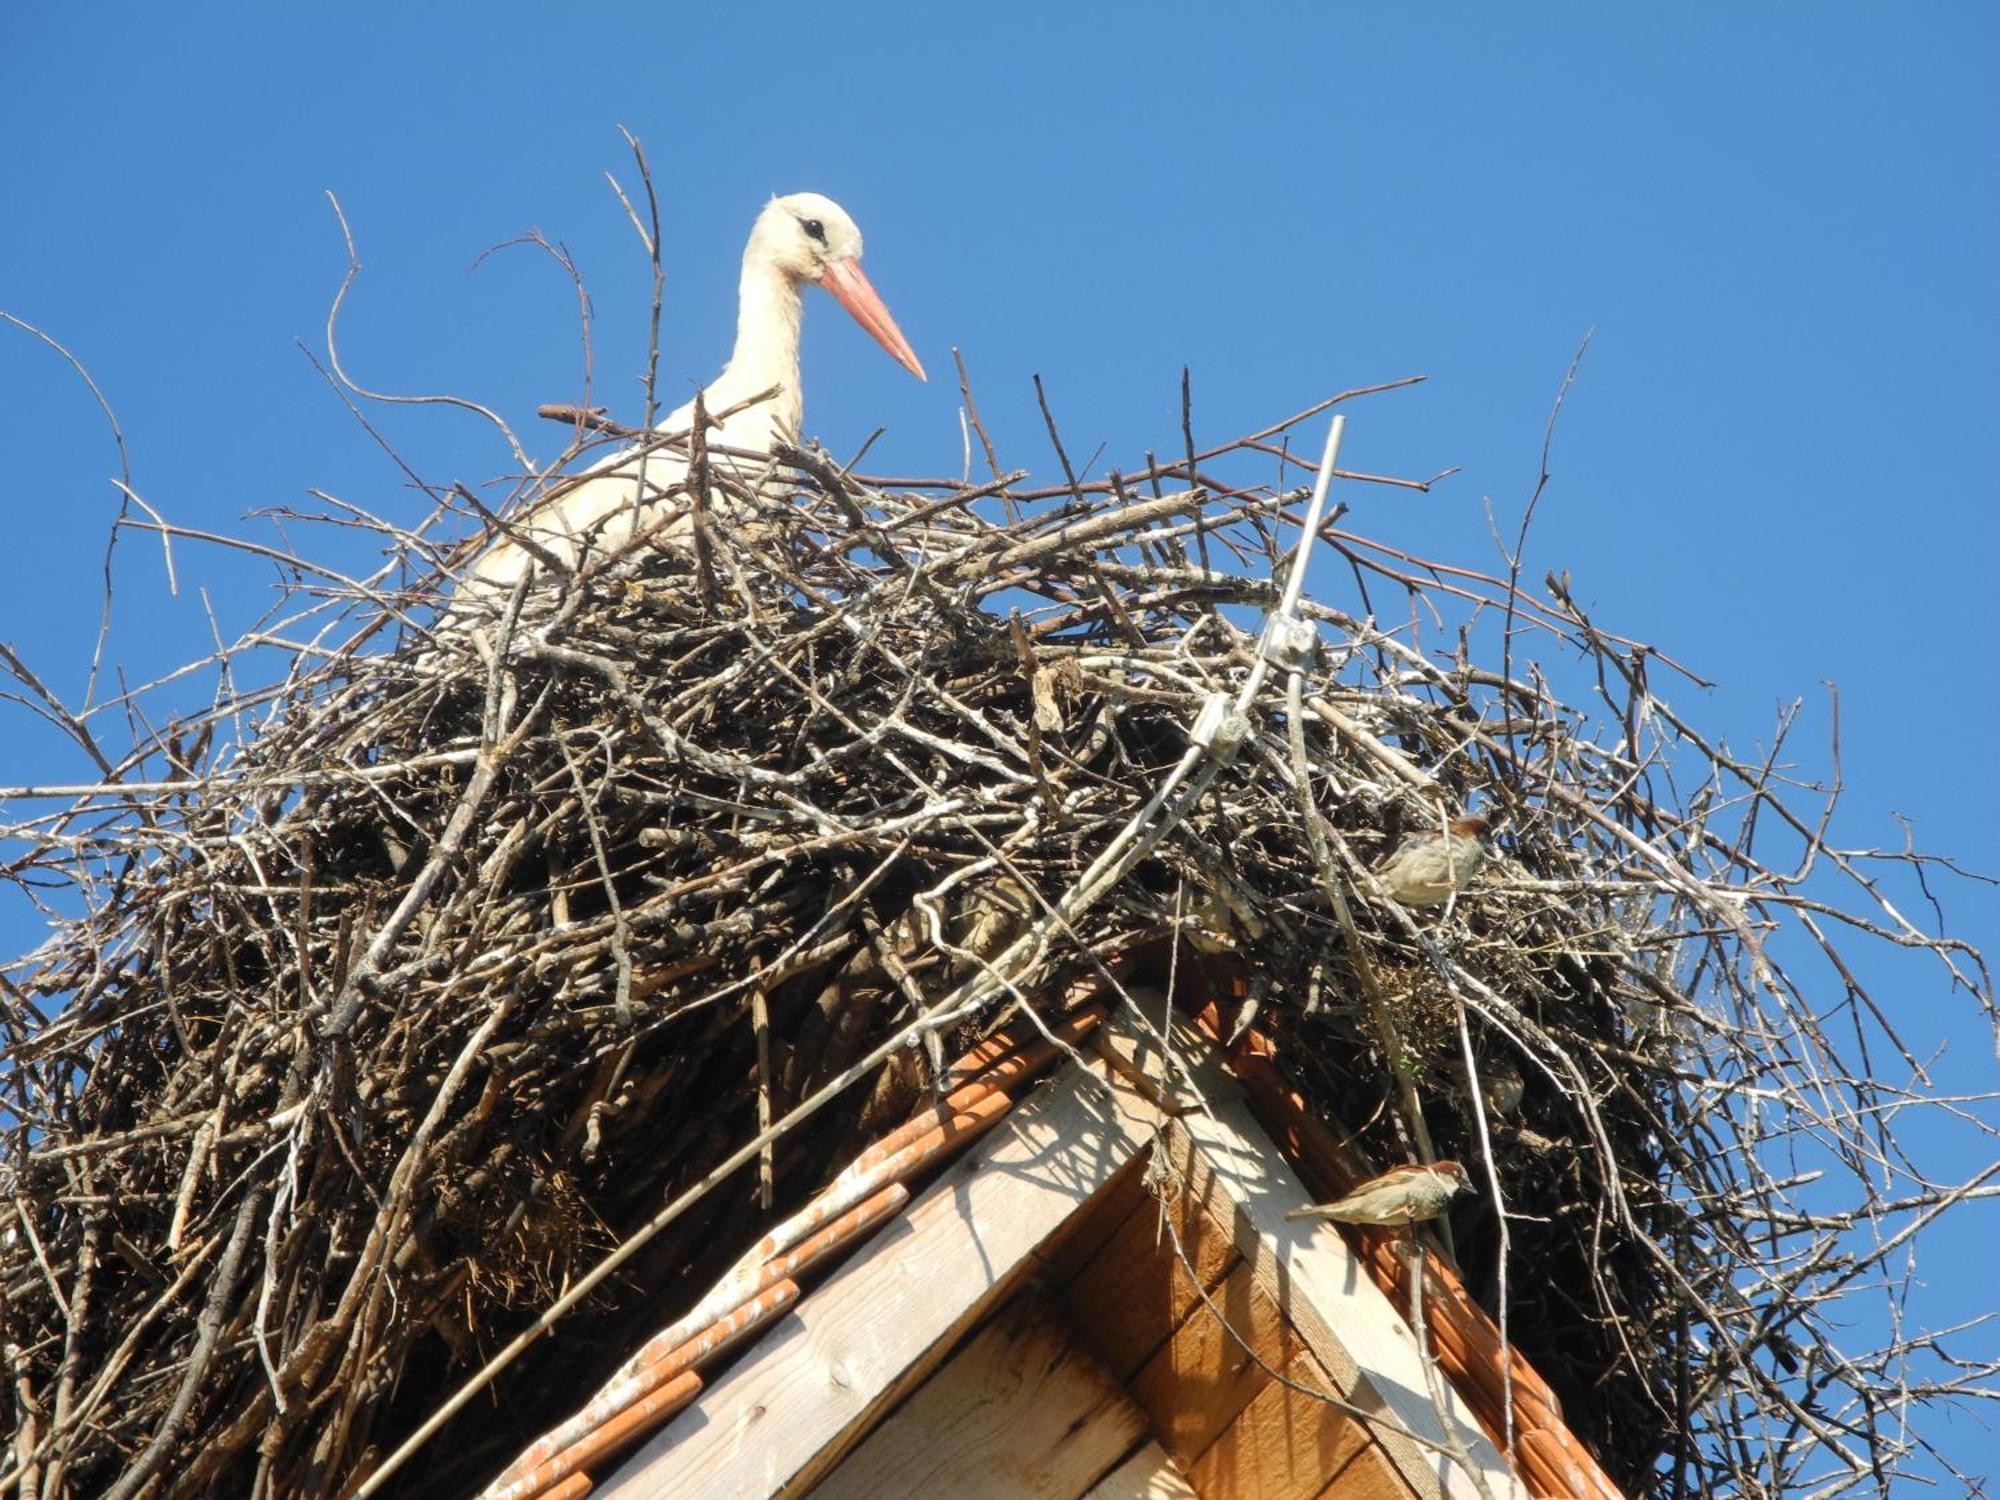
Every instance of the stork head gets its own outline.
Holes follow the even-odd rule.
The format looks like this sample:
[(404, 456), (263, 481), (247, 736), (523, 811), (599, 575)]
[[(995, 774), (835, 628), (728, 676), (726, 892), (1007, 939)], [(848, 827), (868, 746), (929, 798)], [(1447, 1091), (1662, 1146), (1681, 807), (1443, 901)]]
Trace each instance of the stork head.
[(755, 262), (772, 268), (795, 283), (815, 282), (823, 286), (897, 361), (920, 379), (927, 379), (921, 363), (859, 265), (863, 247), (861, 232), (847, 212), (831, 199), (817, 193), (800, 193), (773, 198), (760, 214), (745, 251), (746, 264)]

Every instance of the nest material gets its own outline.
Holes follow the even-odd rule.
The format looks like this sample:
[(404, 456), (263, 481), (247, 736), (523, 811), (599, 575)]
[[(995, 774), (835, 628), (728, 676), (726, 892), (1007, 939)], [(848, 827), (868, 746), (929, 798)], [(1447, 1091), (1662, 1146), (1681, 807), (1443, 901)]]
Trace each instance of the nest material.
[[(757, 1164), (721, 1178), (416, 1457), (397, 1487), (435, 1495), (473, 1490), (758, 1234), (912, 1106), (944, 1047), (1081, 972), (1163, 943), (1234, 978), (1310, 1100), (1385, 1165), (1423, 1151), (1494, 1166), (1510, 1219), (1475, 1208), (1456, 1227), (1466, 1279), (1560, 1394), (1572, 1426), (1635, 1494), (1669, 1471), (1691, 1492), (1775, 1495), (1807, 1482), (1870, 1488), (1910, 1453), (1907, 1405), (1989, 1382), (1985, 1366), (1922, 1382), (1912, 1371), (1919, 1334), (1842, 1350), (1832, 1301), (1880, 1266), (1894, 1231), (1948, 1196), (1887, 1175), (1884, 1108), (1910, 1111), (1917, 1066), (1860, 988), (1810, 999), (1789, 968), (1834, 951), (1828, 929), (1925, 952), (1990, 1007), (1978, 956), (1897, 916), (1864, 857), (1831, 849), (1772, 763), (1741, 763), (1703, 739), (1649, 690), (1660, 656), (1597, 628), (1562, 593), (1421, 563), (1329, 525), (1351, 610), (1304, 603), (1317, 640), (1254, 695), (1233, 747), (1190, 738), (1253, 672), (1303, 495), (1221, 477), (1268, 465), (1280, 428), (1101, 484), (863, 484), (807, 454), (762, 526), (696, 527), (698, 541), (595, 560), (556, 589), (454, 610), (448, 629), (366, 649), (426, 598), (375, 579), (316, 603), (318, 637), (274, 689), (230, 697), (142, 749), (62, 812), (15, 823), (17, 882), (73, 884), (89, 908), (3, 978), (9, 1088), (1, 1262), (13, 1442), (0, 1482), (44, 1494), (317, 1495), (347, 1492), (495, 1348), (665, 1203), (767, 1132)], [(1440, 915), (1387, 904), (1365, 869), (1385, 848), (1475, 802), (1508, 814), (1494, 865)], [(1596, 727), (1525, 662), (1532, 637), (1579, 652), (1610, 710)], [(1470, 618), (1455, 654), (1424, 650), (1434, 618)], [(1833, 908), (1815, 864), (1847, 882), (1858, 911)], [(1383, 591), (1410, 610), (1400, 627), (1375, 615)], [(204, 759), (188, 747), (218, 725), (227, 747)], [(1121, 846), (1115, 884), (1081, 888)]]

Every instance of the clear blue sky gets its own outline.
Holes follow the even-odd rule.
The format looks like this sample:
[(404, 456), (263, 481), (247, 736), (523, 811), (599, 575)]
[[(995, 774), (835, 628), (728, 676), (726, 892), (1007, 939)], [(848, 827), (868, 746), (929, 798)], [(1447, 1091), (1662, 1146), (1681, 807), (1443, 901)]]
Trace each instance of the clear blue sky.
[[(869, 235), (868, 270), (935, 377), (915, 384), (822, 298), (807, 317), (807, 428), (839, 452), (886, 424), (870, 468), (957, 471), (956, 344), (1006, 462), (1052, 468), (1028, 377), (1045, 379), (1073, 456), (1175, 445), (1179, 367), (1193, 366), (1198, 437), (1221, 441), (1347, 386), (1424, 373), (1429, 384), (1354, 409), (1346, 462), (1411, 476), (1464, 466), (1431, 497), (1357, 490), (1352, 525), (1436, 558), (1491, 565), (1484, 498), (1511, 522), (1532, 487), (1548, 404), (1583, 333), (1598, 330), (1565, 414), (1525, 576), (1564, 566), (1601, 621), (1699, 666), (1719, 687), (1671, 689), (1676, 706), (1746, 750), (1764, 742), (1781, 701), (1808, 699), (1795, 759), (1823, 770), (1825, 681), (1840, 684), (1848, 797), (1836, 838), (1895, 846), (1903, 813), (1927, 847), (2000, 871), (2000, 822), (1986, 777), (2000, 729), (1995, 689), (1996, 407), (2000, 405), (2000, 10), (1990, 6), (1233, 6), (874, 6), (11, 6), (0, 79), (0, 306), (64, 340), (99, 379), (126, 427), (138, 490), (178, 523), (219, 529), (317, 487), (411, 521), (422, 507), (294, 345), (315, 347), (345, 258), (323, 191), (341, 196), (365, 261), (342, 341), (351, 373), (379, 389), (467, 394), (500, 409), (545, 457), (564, 439), (532, 409), (582, 393), (573, 294), (546, 259), (517, 249), (470, 269), (481, 250), (537, 226), (575, 254), (595, 294), (598, 399), (636, 413), (644, 356), (645, 266), (602, 171), (631, 179), (617, 124), (645, 139), (663, 192), (669, 274), (664, 393), (676, 401), (727, 353), (741, 238), (765, 195), (811, 187), (843, 200)], [(0, 508), (13, 534), (0, 631), (68, 693), (81, 688), (116, 463), (95, 407), (46, 349), (0, 327)], [(125, 541), (113, 656), (143, 675), (205, 648), (200, 581), (230, 630), (270, 597), (267, 570), (183, 548), (183, 598), (168, 600), (141, 542)], [(1945, 1046), (1951, 1087), (1992, 1088), (1993, 1054), (1926, 968), (1877, 975), (1913, 1043)], [(506, 451), (472, 418), (400, 409), (375, 416), (423, 474), (477, 483), (506, 471)], [(1921, 1266), (1938, 1324), (1988, 1309), (1999, 1206), (1982, 1203)], [(7, 745), (0, 782), (82, 772), (56, 744), (27, 734)], [(1992, 892), (1956, 891), (1959, 933), (2000, 949)], [(1993, 1437), (1962, 1418), (1937, 1431), (1963, 1464), (2000, 1468)], [(19, 912), (0, 912), (7, 949), (33, 940)], [(1979, 1164), (1941, 1142), (1943, 1176)], [(341, 539), (295, 537), (338, 558)]]

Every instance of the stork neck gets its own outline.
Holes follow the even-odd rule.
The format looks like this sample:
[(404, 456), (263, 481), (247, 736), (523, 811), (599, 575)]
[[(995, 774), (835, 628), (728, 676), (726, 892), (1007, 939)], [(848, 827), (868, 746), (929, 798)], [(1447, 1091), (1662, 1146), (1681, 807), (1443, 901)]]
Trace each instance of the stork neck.
[(710, 407), (742, 401), (776, 385), (784, 387), (774, 410), (783, 425), (795, 435), (800, 420), (799, 383), (799, 347), (802, 310), (800, 288), (793, 280), (765, 261), (745, 259), (739, 286), (739, 315), (736, 341), (730, 360), (708, 395)]

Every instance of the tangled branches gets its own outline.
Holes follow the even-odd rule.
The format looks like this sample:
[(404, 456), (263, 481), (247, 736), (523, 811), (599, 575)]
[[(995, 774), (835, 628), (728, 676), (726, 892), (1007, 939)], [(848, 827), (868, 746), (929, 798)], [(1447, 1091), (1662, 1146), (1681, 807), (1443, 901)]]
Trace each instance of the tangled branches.
[[(1992, 1014), (1990, 979), (1970, 947), (1905, 919), (1886, 885), (1936, 862), (1833, 847), (1813, 792), (1704, 738), (1652, 686), (1667, 659), (1596, 625), (1565, 593), (1420, 561), (1327, 522), (1318, 541), (1346, 564), (1352, 609), (1300, 600), (1304, 636), (1259, 633), (1280, 595), (1306, 500), (1285, 434), (1310, 412), (1216, 450), (1059, 487), (856, 478), (814, 452), (784, 453), (783, 485), (675, 495), (686, 540), (590, 557), (557, 587), (455, 606), (433, 630), (422, 542), (395, 531), (391, 569), (299, 599), (298, 613), (222, 653), (218, 698), (40, 811), (15, 793), (10, 878), (84, 898), (46, 946), (0, 972), (9, 1062), (0, 1269), (14, 1441), (0, 1489), (48, 1495), (326, 1494), (348, 1490), (474, 1366), (677, 1194), (689, 1205), (499, 1380), (424, 1456), (426, 1493), (469, 1490), (621, 1358), (619, 1308), (685, 1297), (918, 1099), (946, 1043), (1076, 976), (1155, 951), (1229, 977), (1314, 1104), (1383, 1163), (1426, 1151), (1473, 1161), (1486, 1200), (1457, 1229), (1466, 1278), (1563, 1396), (1571, 1423), (1625, 1484), (1756, 1496), (1877, 1487), (1910, 1451), (1910, 1404), (1991, 1389), (1991, 1362), (1917, 1374), (1931, 1335), (1894, 1318), (1873, 1348), (1841, 1346), (1844, 1300), (1874, 1292), (1918, 1230), (1987, 1183), (1934, 1184), (1890, 1127), (1945, 1108), (1840, 945), (1894, 944)], [(1367, 867), (1400, 836), (1476, 805), (1506, 817), (1498, 860), (1440, 915), (1385, 902)], [(1530, 659), (1577, 652), (1600, 712), (1568, 703)], [(1423, 649), (1427, 617), (1464, 624), (1456, 652)], [(282, 677), (253, 688), (249, 662), (278, 651)], [(1376, 612), (1383, 591), (1411, 606), (1401, 626)]]

